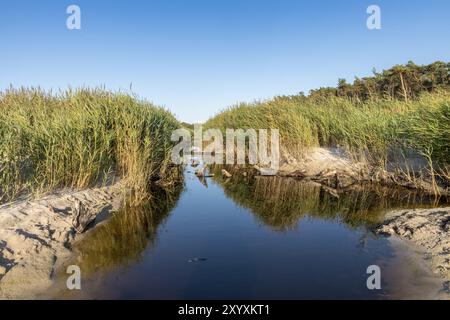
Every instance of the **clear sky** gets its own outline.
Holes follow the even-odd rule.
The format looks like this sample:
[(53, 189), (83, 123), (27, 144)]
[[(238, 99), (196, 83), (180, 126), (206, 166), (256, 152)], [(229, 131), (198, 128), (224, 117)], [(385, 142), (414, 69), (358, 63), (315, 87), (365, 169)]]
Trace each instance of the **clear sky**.
[[(437, 60), (450, 61), (450, 0), (340, 0), (265, 0), (54, 0), (2, 1), (0, 7), (0, 90), (13, 86), (40, 86), (44, 89), (103, 85), (109, 89), (128, 91), (132, 82), (132, 90), (141, 97), (168, 108), (181, 120), (190, 122), (203, 121), (224, 108), (237, 102), (268, 98), (280, 94), (293, 94), (322, 86), (335, 85), (340, 77), (350, 81), (356, 76), (368, 76), (373, 68), (379, 70), (412, 60), (419, 64), (427, 64)], [(380, 5), (382, 17), (382, 30), (371, 30), (366, 27), (367, 7), (372, 4)], [(67, 7), (76, 3), (81, 9), (82, 30), (66, 29)]]

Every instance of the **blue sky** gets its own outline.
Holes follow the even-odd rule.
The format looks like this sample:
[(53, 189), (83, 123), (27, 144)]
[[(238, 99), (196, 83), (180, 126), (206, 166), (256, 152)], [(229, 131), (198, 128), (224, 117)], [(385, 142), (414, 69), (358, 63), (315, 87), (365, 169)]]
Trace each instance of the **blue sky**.
[[(419, 64), (426, 64), (438, 60), (450, 61), (450, 0), (409, 1), (403, 0), (317, 0), (313, 1), (287, 0), (75, 0), (34, 1), (15, 0), (2, 3), (0, 7), (0, 31), (1, 39), (0, 62), (0, 90), (11, 86), (39, 86), (46, 89), (103, 85), (110, 89), (128, 91), (132, 82), (132, 90), (141, 97), (168, 108), (181, 120), (192, 122), (205, 120), (222, 109), (237, 102), (268, 98), (280, 94), (293, 94), (322, 86), (335, 85), (338, 78), (352, 79), (356, 76), (367, 76), (374, 67), (379, 70), (412, 60)], [(66, 8), (73, 3), (80, 6), (82, 14), (82, 30), (71, 30), (66, 29)], [(380, 5), (382, 15), (382, 30), (368, 30), (366, 26), (366, 8), (372, 4)]]

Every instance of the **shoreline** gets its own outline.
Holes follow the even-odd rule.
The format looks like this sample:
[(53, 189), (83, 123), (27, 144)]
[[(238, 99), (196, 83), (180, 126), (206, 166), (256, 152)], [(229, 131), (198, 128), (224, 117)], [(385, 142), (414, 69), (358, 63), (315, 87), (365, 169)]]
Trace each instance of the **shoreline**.
[(87, 231), (80, 234), (76, 232), (73, 223), (73, 210), (77, 203), (82, 202), (85, 208), (95, 213), (96, 220), (88, 226), (90, 230), (107, 219), (111, 214), (122, 207), (125, 199), (124, 186), (121, 180), (107, 186), (87, 189), (82, 191), (62, 190), (51, 194), (40, 199), (30, 200), (20, 200), (0, 206), (0, 299), (34, 299), (53, 285), (53, 275), (72, 255), (71, 245), (84, 237)]
[(373, 231), (377, 234), (412, 243), (420, 248), (424, 249), (424, 260), (426, 260), (434, 273), (440, 275), (442, 282), (443, 290), (450, 292), (450, 207), (445, 208), (398, 210), (392, 211), (387, 214), (383, 223), (375, 227)]
[(305, 181), (310, 181), (318, 183), (325, 187), (338, 191), (343, 191), (359, 184), (370, 183), (388, 186), (404, 188), (410, 190), (416, 190), (434, 196), (450, 197), (450, 189), (447, 187), (431, 183), (431, 177), (425, 177), (425, 179), (414, 178), (415, 173), (419, 175), (428, 170), (428, 163), (416, 155), (412, 155), (407, 159), (412, 165), (407, 175), (405, 172), (407, 170), (401, 167), (406, 165), (396, 158), (386, 164), (386, 168), (384, 169), (374, 167), (365, 160), (357, 160), (350, 156), (344, 149), (337, 147), (316, 147), (308, 150), (306, 154), (295, 157), (286, 152), (282, 153), (283, 154), (279, 169), (277, 173), (270, 174), (264, 174), (271, 171), (258, 166), (253, 167), (262, 175), (271, 175), (294, 178)]
[(442, 277), (434, 272), (428, 259), (426, 249), (409, 240), (403, 238), (392, 236), (387, 239), (394, 252), (394, 256), (388, 261), (383, 260), (378, 262), (382, 270), (382, 283), (389, 288), (389, 293), (381, 299), (406, 300), (450, 300), (450, 291), (446, 288)]

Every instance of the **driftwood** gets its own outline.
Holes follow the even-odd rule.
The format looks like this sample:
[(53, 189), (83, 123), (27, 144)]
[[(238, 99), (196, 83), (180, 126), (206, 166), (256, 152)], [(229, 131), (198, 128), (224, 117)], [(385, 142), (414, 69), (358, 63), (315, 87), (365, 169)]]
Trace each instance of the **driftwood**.
[(227, 178), (231, 178), (232, 176), (233, 175), (226, 170), (224, 169), (221, 170), (223, 177)]
[(90, 210), (79, 200), (77, 200), (73, 208), (73, 217), (72, 224), (76, 232), (80, 234), (84, 232), (91, 223), (95, 220), (96, 216), (96, 214)]
[(346, 172), (339, 172), (339, 173), (335, 170), (330, 170), (326, 169), (315, 176), (311, 179), (314, 181), (332, 188), (335, 189), (343, 189), (347, 188), (356, 183), (357, 179), (351, 174)]
[(195, 175), (198, 177), (204, 177), (205, 175), (206, 167), (204, 167), (195, 171)]
[(300, 179), (306, 178), (306, 172), (307, 174), (306, 170), (297, 170), (293, 172), (286, 175), (288, 177), (292, 177)]
[(195, 175), (200, 179), (208, 178), (213, 177), (214, 177), (214, 174), (210, 174), (206, 172), (207, 167), (203, 167), (202, 169), (199, 169), (195, 171)]

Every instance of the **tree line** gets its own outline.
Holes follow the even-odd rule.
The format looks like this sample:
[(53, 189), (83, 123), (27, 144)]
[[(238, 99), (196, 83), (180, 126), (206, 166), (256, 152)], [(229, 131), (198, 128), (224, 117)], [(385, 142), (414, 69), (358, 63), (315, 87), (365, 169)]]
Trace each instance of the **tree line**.
[[(377, 98), (388, 98), (401, 99), (407, 101), (417, 98), (422, 92), (432, 92), (441, 89), (450, 89), (450, 63), (438, 61), (428, 65), (417, 65), (411, 61), (404, 65), (398, 65), (378, 73), (374, 68), (372, 76), (360, 78), (356, 77), (353, 83), (349, 83), (344, 79), (339, 79), (337, 87), (324, 87), (310, 91), (309, 98), (316, 99), (327, 98), (331, 96), (342, 97), (346, 97), (356, 101), (363, 101)], [(289, 97), (291, 99), (306, 98), (304, 92), (298, 95)], [(280, 98), (289, 98), (287, 97), (277, 97)]]

